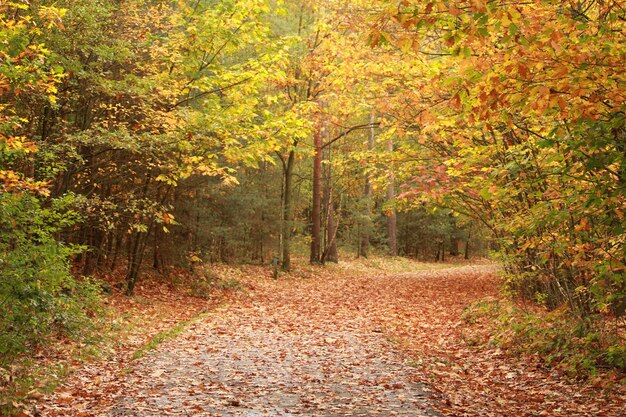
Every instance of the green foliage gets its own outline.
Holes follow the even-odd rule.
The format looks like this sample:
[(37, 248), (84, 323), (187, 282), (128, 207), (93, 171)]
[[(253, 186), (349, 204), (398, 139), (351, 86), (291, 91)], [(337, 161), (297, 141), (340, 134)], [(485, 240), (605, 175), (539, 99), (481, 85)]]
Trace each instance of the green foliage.
[(623, 329), (616, 323), (607, 322), (601, 315), (592, 315), (582, 318), (563, 308), (551, 312), (522, 310), (509, 301), (497, 300), (484, 300), (473, 304), (464, 311), (463, 318), (470, 326), (482, 321), (489, 327), (490, 342), (515, 352), (535, 354), (545, 365), (561, 369), (573, 377), (582, 378), (592, 377), (602, 370), (612, 369), (622, 372), (626, 369), (626, 343)]
[(38, 200), (33, 196), (2, 193), (0, 197), (0, 365), (7, 366), (20, 354), (28, 353), (54, 335), (79, 335), (91, 321), (90, 316), (98, 311), (100, 287), (88, 280), (77, 280), (70, 274), (70, 258), (79, 252), (80, 248), (57, 241), (54, 236), (60, 230), (76, 223), (80, 219), (71, 207), (75, 199), (70, 196), (52, 201), (50, 207), (43, 208)]
[(242, 285), (237, 279), (233, 278), (228, 278), (217, 281), (215, 284), (216, 287), (223, 290), (234, 291), (239, 291), (243, 289)]
[[(467, 225), (461, 226), (451, 210), (443, 209), (432, 212), (421, 207), (407, 212), (401, 212), (398, 216), (398, 228), (399, 232), (398, 241), (400, 253), (425, 260), (433, 260), (438, 252), (442, 250), (454, 256), (461, 255), (460, 241), (463, 247), (468, 244), (468, 237), (471, 233)], [(475, 236), (473, 241), (470, 240), (473, 255), (484, 255), (484, 239)]]
[(180, 225), (172, 229), (170, 239), (176, 242), (177, 253), (169, 251), (163, 255), (178, 263), (186, 261), (180, 256), (189, 253), (194, 252), (205, 261), (214, 262), (267, 262), (277, 251), (276, 241), (280, 226), (279, 221), (279, 209), (280, 183), (276, 184), (277, 169), (265, 163), (260, 169), (248, 168), (242, 169), (234, 176), (240, 185), (235, 187), (220, 184), (218, 180), (210, 178), (191, 178), (180, 183), (179, 192), (181, 196), (187, 195), (176, 203), (173, 213)]

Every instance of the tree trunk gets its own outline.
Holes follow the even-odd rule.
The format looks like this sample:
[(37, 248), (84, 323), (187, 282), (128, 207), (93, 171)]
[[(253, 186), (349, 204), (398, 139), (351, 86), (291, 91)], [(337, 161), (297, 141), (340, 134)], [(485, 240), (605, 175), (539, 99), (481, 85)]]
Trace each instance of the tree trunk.
[(124, 241), (124, 237), (123, 239), (124, 234), (119, 230), (115, 233), (115, 244), (112, 256), (111, 257), (110, 267), (109, 268), (110, 272), (114, 272), (117, 266), (117, 263), (118, 257), (122, 249), (122, 248)]
[(114, 233), (110, 232), (105, 235), (105, 244), (103, 248), (103, 256), (99, 260), (98, 265), (97, 263), (97, 268), (101, 268), (105, 267), (112, 254), (113, 249), (114, 237)]
[(92, 228), (89, 233), (88, 245), (90, 249), (86, 254), (85, 262), (82, 274), (85, 276), (91, 276), (95, 271), (97, 266), (100, 264), (102, 256), (104, 239), (104, 233), (96, 228)]
[[(392, 207), (387, 213), (387, 222), (388, 240), (389, 254), (392, 256), (397, 256), (397, 217), (394, 199), (395, 199), (395, 181), (393, 167), (391, 167), (388, 176), (388, 184), (386, 196), (388, 203), (392, 205)], [(393, 151), (393, 142), (391, 138), (387, 143), (387, 149), (391, 158)]]
[(451, 237), (450, 242), (451, 242), (450, 249), (450, 256), (457, 256), (460, 254), (459, 247), (461, 243), (461, 239), (457, 237)]
[(161, 247), (159, 243), (161, 239), (161, 234), (160, 229), (156, 228), (154, 233), (153, 240), (153, 269), (157, 270), (157, 271), (162, 273), (164, 270), (164, 265), (163, 256), (161, 252)]
[(321, 264), (321, 195), (322, 157), (322, 134), (319, 123), (314, 134), (314, 143), (315, 153), (313, 163), (312, 194), (312, 222), (310, 260), (311, 264)]
[[(367, 258), (370, 244), (371, 219), (372, 215), (372, 186), (369, 174), (365, 173), (365, 178), (364, 197), (366, 206), (364, 216), (364, 220), (362, 226), (362, 232), (359, 247), (358, 255)], [(375, 132), (374, 127), (375, 117), (375, 113), (373, 110), (370, 115), (370, 128), (368, 140), (368, 151), (372, 151), (374, 149), (375, 139)]]
[[(132, 236), (129, 241), (128, 260), (128, 270), (125, 278), (127, 285), (126, 295), (131, 296), (134, 294), (134, 290), (143, 258), (146, 245), (154, 223), (153, 219), (149, 224), (146, 232), (137, 231), (134, 235), (135, 238), (133, 242)], [(143, 187), (142, 197), (146, 199), (152, 178), (150, 173), (146, 176), (146, 181)]]
[[(325, 183), (324, 196), (324, 204), (326, 215), (326, 234), (325, 245), (321, 260), (322, 264), (327, 261), (338, 263), (338, 254), (337, 250), (336, 237), (338, 226), (335, 214), (335, 205), (332, 190), (332, 165), (329, 163), (324, 176)], [(331, 148), (329, 145), (327, 152), (328, 152), (328, 156), (327, 160), (331, 162)]]
[(128, 258), (128, 270), (125, 278), (127, 285), (126, 295), (130, 296), (134, 295), (134, 290), (135, 288), (147, 241), (150, 234), (150, 230), (147, 232), (136, 232), (134, 242), (132, 242)]
[(281, 236), (282, 234), (282, 258), (281, 269), (284, 271), (290, 271), (290, 250), (291, 230), (293, 221), (292, 204), (292, 188), (293, 172), (295, 160), (295, 150), (290, 151), (290, 152), (286, 162), (283, 167), (284, 178), (283, 211), (282, 216), (283, 218)]
[(468, 235), (466, 241), (464, 251), (464, 259), (467, 260), (469, 259), (469, 245), (472, 231), (471, 226), (468, 231)]
[(322, 258), (322, 262), (331, 262), (338, 263), (338, 254), (336, 241), (336, 237), (338, 226), (335, 216), (335, 212), (333, 199), (331, 190), (329, 188), (328, 193), (328, 201), (327, 205), (328, 209), (327, 216), (326, 238), (327, 246), (324, 251)]

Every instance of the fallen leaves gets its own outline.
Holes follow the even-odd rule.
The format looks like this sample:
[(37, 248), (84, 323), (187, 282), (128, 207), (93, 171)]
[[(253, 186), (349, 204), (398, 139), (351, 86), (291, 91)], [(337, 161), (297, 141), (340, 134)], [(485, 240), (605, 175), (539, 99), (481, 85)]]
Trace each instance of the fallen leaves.
[(230, 305), (221, 307), (206, 315), (204, 321), (194, 323), (176, 339), (165, 341), (158, 349), (131, 363), (125, 363), (133, 372), (106, 372), (108, 364), (96, 364), (86, 371), (92, 379), (99, 375), (102, 381), (97, 385), (76, 375), (68, 383), (65, 395), (62, 390), (39, 408), (47, 416), (76, 415), (74, 410), (87, 410), (95, 415), (181, 415), (182, 410), (191, 415), (226, 415), (285, 416), (294, 414), (332, 416), (354, 415), (373, 416), (416, 416), (433, 415), (430, 405), (449, 416), (622, 416), (626, 397), (623, 387), (606, 390), (569, 381), (557, 372), (545, 369), (533, 357), (513, 358), (503, 350), (487, 345), (466, 343), (472, 332), (461, 319), (463, 308), (477, 299), (497, 295), (498, 282), (494, 265), (474, 265), (438, 270), (427, 270), (408, 273), (386, 273), (367, 267), (357, 268), (342, 263), (336, 267), (305, 267), (291, 276), (275, 281), (262, 267), (252, 267), (237, 277), (248, 290), (237, 295)]

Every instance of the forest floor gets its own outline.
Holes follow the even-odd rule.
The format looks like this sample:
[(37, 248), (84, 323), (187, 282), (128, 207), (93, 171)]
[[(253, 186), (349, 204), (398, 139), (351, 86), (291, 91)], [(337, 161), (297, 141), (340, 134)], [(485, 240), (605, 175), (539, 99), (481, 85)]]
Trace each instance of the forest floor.
[(599, 387), (585, 382), (570, 381), (562, 373), (544, 368), (536, 357), (514, 357), (494, 346), (472, 342), (484, 330), (461, 319), (464, 308), (477, 300), (498, 295), (497, 266), (490, 264), (449, 266), (413, 264), (409, 268), (381, 261), (376, 265), (351, 262), (325, 267), (300, 267), (293, 273), (274, 280), (268, 268), (249, 266), (221, 271), (229, 276), (228, 295), (199, 302), (197, 298), (181, 297), (174, 302), (139, 294), (133, 311), (150, 331), (142, 336), (130, 334), (115, 352), (100, 360), (82, 365), (54, 393), (37, 398), (34, 408), (21, 416), (164, 416), (168, 415), (243, 416), (407, 416), (623, 416), (626, 399), (624, 386)]

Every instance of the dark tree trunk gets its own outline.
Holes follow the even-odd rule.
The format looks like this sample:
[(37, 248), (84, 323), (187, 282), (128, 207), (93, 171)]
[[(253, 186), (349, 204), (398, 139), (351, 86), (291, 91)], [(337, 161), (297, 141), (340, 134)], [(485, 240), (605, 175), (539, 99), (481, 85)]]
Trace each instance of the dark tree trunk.
[(104, 251), (103, 256), (101, 256), (97, 265), (98, 268), (102, 268), (102, 267), (106, 266), (107, 261), (109, 260), (112, 254), (113, 248), (114, 238), (114, 234), (110, 232), (106, 234), (105, 239)]
[(126, 296), (133, 296), (141, 264), (145, 250), (146, 243), (150, 232), (136, 232), (134, 237), (131, 241), (130, 249), (128, 259), (128, 270), (125, 279), (127, 285)]
[(102, 255), (104, 239), (104, 234), (98, 229), (93, 228), (89, 234), (89, 240), (88, 244), (90, 248), (89, 252), (86, 253), (86, 256), (82, 274), (85, 276), (89, 276), (93, 274), (95, 270), (97, 265), (100, 263), (100, 259)]
[[(325, 183), (324, 196), (324, 204), (326, 216), (326, 234), (325, 245), (321, 261), (324, 263), (328, 261), (338, 263), (338, 256), (336, 238), (338, 227), (335, 205), (332, 189), (332, 165), (329, 163), (324, 176)], [(328, 153), (328, 161), (331, 161), (331, 147), (329, 146), (327, 151)]]
[(464, 259), (467, 260), (469, 259), (469, 249), (471, 234), (471, 226), (468, 231), (468, 235), (466, 241), (464, 251)]
[(161, 233), (157, 227), (154, 232), (153, 241), (153, 269), (154, 269), (162, 273), (165, 270), (163, 269), (164, 265), (163, 256), (161, 251), (161, 247), (159, 243), (161, 237)]
[[(134, 291), (145, 249), (155, 221), (152, 218), (145, 232), (138, 231), (134, 233), (134, 240), (132, 237), (129, 241), (128, 260), (128, 270), (125, 278), (127, 285), (126, 295), (130, 296), (134, 295)], [(148, 174), (143, 188), (142, 195), (143, 199), (147, 197), (151, 181), (151, 174)]]
[(292, 204), (292, 191), (293, 172), (295, 161), (295, 151), (291, 150), (283, 167), (284, 179), (283, 206), (283, 211), (282, 216), (283, 218), (281, 236), (282, 236), (282, 258), (281, 269), (284, 271), (290, 271), (290, 250), (291, 230), (293, 221)]
[(111, 272), (113, 272), (117, 266), (117, 261), (124, 242), (123, 233), (119, 231), (118, 232), (115, 236), (115, 244), (112, 256), (111, 257), (110, 267), (109, 267)]
[(457, 256), (460, 254), (459, 247), (461, 243), (461, 239), (457, 237), (453, 237), (449, 240), (451, 241), (450, 251), (450, 255), (453, 256)]
[(437, 241), (437, 250), (435, 258), (435, 261), (438, 262), (438, 261), (445, 262), (445, 244), (443, 240), (443, 239)]
[(337, 249), (336, 238), (338, 227), (335, 215), (334, 203), (332, 198), (332, 194), (329, 189), (328, 196), (328, 202), (327, 206), (328, 208), (326, 233), (327, 237), (326, 240), (327, 246), (324, 251), (322, 258), (322, 262), (331, 262), (338, 263), (338, 253)]
[(311, 213), (312, 222), (310, 260), (311, 264), (321, 264), (321, 196), (322, 158), (322, 133), (319, 125), (314, 135), (314, 143), (315, 153), (313, 163), (312, 194), (312, 215)]

